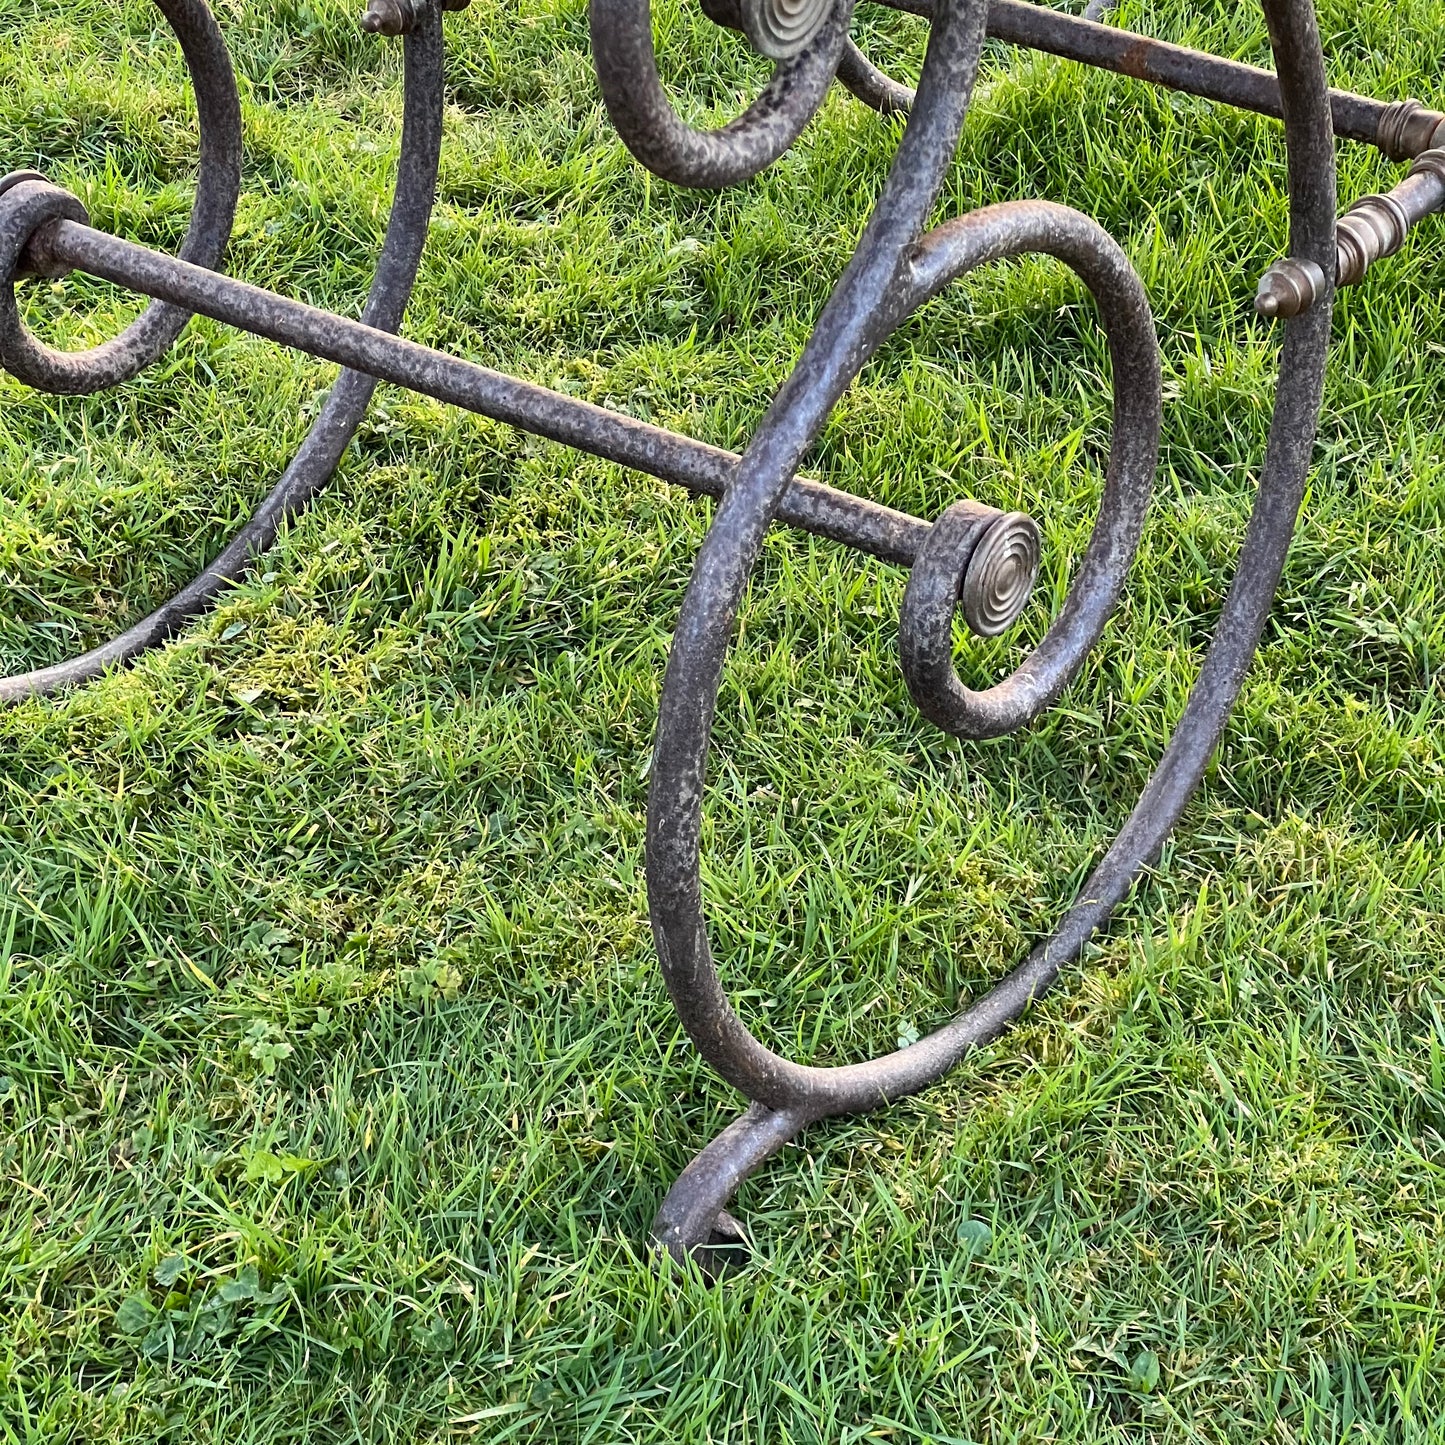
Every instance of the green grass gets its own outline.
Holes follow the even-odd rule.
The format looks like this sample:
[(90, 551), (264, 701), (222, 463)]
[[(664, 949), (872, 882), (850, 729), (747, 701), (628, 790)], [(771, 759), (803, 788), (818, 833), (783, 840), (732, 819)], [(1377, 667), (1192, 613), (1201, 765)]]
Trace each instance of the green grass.
[[(1445, 1437), (1445, 787), (1444, 251), (1434, 223), (1341, 306), (1316, 472), (1268, 639), (1206, 788), (1159, 867), (1060, 991), (943, 1084), (879, 1116), (814, 1128), (743, 1189), (758, 1261), (716, 1289), (648, 1260), (645, 1231), (669, 1181), (741, 1103), (690, 1051), (661, 989), (646, 921), (641, 852), (648, 757), (669, 633), (710, 510), (658, 483), (385, 388), (332, 488), (213, 616), (134, 670), (0, 721), (0, 1441), (373, 1442), (1436, 1442)], [(708, 808), (706, 887), (719, 957), (747, 1019), (771, 1045), (819, 1063), (859, 1059), (940, 1022), (1042, 936), (1128, 811), (1178, 716), (1227, 584), (1264, 448), (1278, 337), (1248, 315), (1254, 280), (1284, 244), (1283, 151), (1276, 126), (1057, 62), (993, 49), (939, 215), (1036, 194), (1083, 208), (1120, 238), (1149, 286), (1164, 342), (1168, 403), (1160, 494), (1124, 608), (1064, 703), (1021, 738), (964, 748), (916, 717), (895, 662), (901, 573), (790, 533), (770, 538), (726, 677)], [(581, 0), (482, 0), (453, 18), (442, 195), (408, 335), (735, 448), (792, 365), (881, 185), (899, 131), (837, 92), (798, 148), (761, 180), (718, 196), (650, 182), (609, 130), (590, 75)], [(51, 662), (110, 636), (188, 579), (272, 485), (331, 380), (328, 367), (199, 322), (145, 378), (87, 402), (38, 397), (0, 375), (0, 659), (7, 671)], [(1046, 580), (1019, 636), (969, 653), (969, 676), (993, 677), (1046, 625), (1093, 517), (1109, 420), (1107, 359), (1085, 296), (1059, 267), (1038, 260), (969, 278), (899, 333), (837, 410), (811, 465), (834, 483), (928, 516), (964, 493), (1041, 519)], [(355, 315), (384, 223), (399, 111), (398, 52), (359, 34), (351, 0), (221, 5), (246, 108), (247, 171), (230, 266), (249, 280)], [(177, 52), (146, 0), (0, 0), (0, 169), (37, 165), (82, 195), (100, 227), (166, 247), (183, 232), (193, 176), (192, 110)], [(1336, 84), (1440, 100), (1440, 0), (1327, 0), (1321, 7)], [(658, 17), (668, 72), (695, 116), (727, 114), (765, 72), (735, 40), (669, 3)], [(1257, 5), (1131, 0), (1125, 23), (1255, 61), (1268, 55)], [(134, 300), (75, 277), (28, 293), (33, 322), (76, 346), (114, 331)], [(867, 12), (871, 53), (916, 74), (919, 25)], [(1341, 150), (1345, 197), (1388, 186), (1395, 171), (1370, 151)]]

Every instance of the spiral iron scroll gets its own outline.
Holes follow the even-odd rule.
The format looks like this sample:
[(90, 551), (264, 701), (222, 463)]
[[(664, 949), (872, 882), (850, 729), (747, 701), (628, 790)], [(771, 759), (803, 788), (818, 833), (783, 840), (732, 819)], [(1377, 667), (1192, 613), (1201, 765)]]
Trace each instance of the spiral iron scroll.
[[(810, 1123), (880, 1107), (927, 1086), (1006, 1027), (1076, 958), (1177, 823), (1221, 735), (1263, 631), (1298, 513), (1321, 405), (1336, 270), (1334, 129), (1360, 124), (1371, 103), (1328, 93), (1312, 0), (1263, 0), (1279, 72), (1261, 92), (1255, 71), (1243, 77), (1258, 107), (1282, 111), (1289, 155), (1292, 265), (1311, 285), (1286, 328), (1274, 419), (1257, 498), (1222, 615), (1184, 714), (1135, 810), (1056, 930), (994, 988), (928, 1039), (883, 1058), (829, 1069), (800, 1064), (766, 1049), (733, 1010), (709, 947), (700, 876), (703, 796), (718, 690), (741, 599), (769, 525), (780, 521), (912, 569), (898, 627), (902, 670), (921, 712), (939, 727), (964, 738), (1000, 737), (1030, 723), (1062, 693), (1105, 631), (1139, 543), (1157, 465), (1162, 401), (1158, 344), (1145, 290), (1121, 249), (1082, 213), (1036, 200), (989, 207), (929, 230), (926, 223), (956, 149), (992, 13), (987, 0), (938, 0), (916, 95), (872, 68), (848, 38), (851, 0), (706, 0), (712, 18), (743, 31), (778, 64), (772, 83), (740, 119), (716, 132), (693, 131), (677, 117), (658, 80), (647, 0), (591, 0), (595, 61), (604, 96), (625, 141), (646, 165), (682, 185), (724, 185), (755, 174), (795, 141), (835, 77), (880, 109), (910, 113), (892, 167), (866, 231), (799, 360), (740, 457), (395, 337), (418, 267), (436, 182), (441, 126), (441, 12), (456, 0), (372, 0), (367, 29), (406, 36), (406, 113), (394, 210), (362, 321), (334, 316), (216, 273), (236, 204), (240, 170), (239, 108), (224, 45), (203, 0), (157, 0), (190, 64), (201, 118), (201, 167), (193, 226), (177, 259), (91, 229), (79, 200), (28, 171), (0, 179), (0, 366), (44, 391), (79, 394), (122, 383), (166, 351), (194, 311), (347, 367), (291, 468), (228, 549), (178, 597), (105, 649), (0, 685), (0, 700), (49, 691), (132, 656), (205, 606), (330, 476), (381, 378), (673, 481), (720, 500), (682, 605), (666, 672), (652, 766), (646, 843), (649, 907), (662, 973), (681, 1020), (705, 1059), (751, 1103), (683, 1172), (663, 1203), (653, 1234), (669, 1254), (715, 1268), (743, 1233), (726, 1208), (747, 1175)], [(963, 687), (952, 661), (954, 615), (985, 637), (1008, 628), (1026, 603), (1040, 557), (1033, 521), (961, 498), (931, 524), (799, 477), (798, 465), (857, 372), (894, 330), (958, 277), (991, 263), (1038, 251), (1075, 270), (1093, 297), (1112, 357), (1115, 403), (1109, 463), (1097, 521), (1064, 605), (1043, 640), (1009, 679), (981, 693)], [(81, 269), (154, 298), (149, 311), (117, 340), (78, 357), (53, 352), (25, 329), (14, 290), (17, 278)], [(1434, 136), (1445, 121), (1415, 104), (1378, 107), (1384, 131)], [(1405, 217), (1445, 201), (1445, 163), (1421, 160)], [(1085, 37), (1093, 47), (1114, 34), (1091, 24)], [(1015, 24), (1031, 7), (1001, 0)]]

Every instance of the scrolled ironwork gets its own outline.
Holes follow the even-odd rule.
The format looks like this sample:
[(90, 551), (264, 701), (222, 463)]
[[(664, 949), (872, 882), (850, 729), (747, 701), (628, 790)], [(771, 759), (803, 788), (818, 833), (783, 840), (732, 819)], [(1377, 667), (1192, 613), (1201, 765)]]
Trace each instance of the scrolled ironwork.
[[(51, 693), (92, 680), (109, 668), (129, 662), (168, 639), (188, 621), (208, 610), (229, 587), (246, 575), (254, 558), (271, 545), (285, 521), (305, 508), (328, 483), (366, 413), (377, 383), (373, 376), (346, 370), (338, 379), (289, 466), (252, 517), (196, 577), (149, 614), (117, 636), (79, 656), (0, 680), (0, 704)], [(368, 324), (392, 331), (400, 325), (416, 280), (433, 205), (442, 139), (443, 105), (443, 47), (440, 14), (432, 7), (404, 41), (404, 107), (396, 186), (390, 218), (362, 317)], [(8, 323), (6, 305), (13, 305), (13, 289), (0, 289), (0, 346), (7, 335), (24, 341), (18, 314)], [(201, 189), (206, 189), (207, 153), (201, 151)], [(190, 313), (167, 306), (164, 313), (185, 319)], [(44, 180), (38, 173), (25, 172), (18, 178)]]
[(833, 80), (848, 34), (854, 0), (834, 0), (800, 51), (781, 61), (763, 92), (741, 116), (716, 130), (702, 131), (687, 125), (678, 115), (666, 93), (657, 68), (649, 0), (590, 0), (589, 13), (594, 64), (609, 116), (631, 153), (655, 174), (673, 183), (696, 188), (721, 188), (747, 180), (768, 167), (791, 147), (822, 103)]
[[(900, 652), (907, 686), (923, 714), (950, 734), (977, 740), (1002, 736), (1031, 723), (1068, 685), (1098, 640), (1118, 600), (1142, 533), (1157, 467), (1162, 411), (1161, 360), (1147, 295), (1125, 254), (1100, 226), (1074, 210), (1044, 202), (1020, 202), (986, 208), (933, 230), (918, 246), (909, 265), (917, 301), (933, 296), (953, 281), (988, 262), (1032, 252), (1051, 254), (1076, 269), (1096, 299), (1110, 344), (1116, 415), (1099, 518), (1063, 608), (1042, 642), (1007, 680), (979, 694), (963, 686), (951, 662), (953, 598), (963, 595), (965, 615), (983, 610), (980, 600), (969, 606), (969, 587), (980, 550), (993, 534), (980, 527), (971, 509), (952, 508), (939, 520), (912, 567), (900, 619)], [(989, 636), (987, 621), (972, 630)]]
[[(681, 185), (722, 186), (756, 175), (795, 141), (836, 77), (876, 109), (909, 113), (892, 165), (864, 234), (792, 372), (739, 455), (397, 337), (433, 204), (441, 139), (442, 9), (434, 0), (371, 0), (364, 27), (406, 37), (406, 106), (395, 203), (362, 319), (336, 316), (218, 273), (240, 182), (240, 118), (223, 42), (202, 0), (159, 0), (196, 78), (202, 140), (196, 210), (179, 258), (95, 230), (78, 200), (31, 171), (0, 179), (0, 365), (45, 391), (82, 393), (121, 383), (164, 352), (195, 312), (346, 367), (291, 467), (244, 530), (189, 588), (125, 635), (77, 660), (0, 683), (0, 701), (55, 690), (138, 655), (208, 604), (328, 479), (381, 379), (676, 483), (719, 502), (682, 604), (665, 675), (651, 770), (646, 847), (649, 908), (662, 974), (683, 1024), (706, 1060), (750, 1101), (745, 1111), (688, 1165), (664, 1200), (653, 1233), (666, 1252), (715, 1270), (737, 1255), (746, 1235), (727, 1207), (746, 1178), (799, 1131), (824, 1119), (882, 1107), (933, 1082), (972, 1050), (999, 1035), (1080, 953), (1175, 827), (1217, 744), (1262, 635), (1302, 499), (1320, 408), (1336, 281), (1357, 279), (1445, 201), (1440, 117), (1414, 102), (1385, 103), (1328, 89), (1312, 0), (1261, 0), (1275, 51), (1276, 75), (1014, 0), (895, 0), (931, 21), (928, 47), (916, 93), (875, 70), (847, 36), (853, 0), (707, 0), (708, 13), (779, 54), (772, 82), (738, 121), (706, 133), (681, 122), (659, 81), (647, 0), (591, 0), (594, 59), (603, 96), (624, 140), (644, 164)], [(993, 737), (1027, 724), (1067, 686), (1108, 623), (1138, 544), (1157, 463), (1162, 399), (1158, 344), (1145, 290), (1118, 244), (1080, 212), (1036, 201), (989, 207), (928, 230), (929, 218), (957, 147), (986, 34), (1283, 118), (1289, 165), (1291, 258), (1273, 270), (1261, 309), (1286, 321), (1275, 410), (1256, 500), (1216, 630), (1172, 739), (1128, 819), (1057, 928), (994, 987), (930, 1037), (884, 1057), (827, 1068), (784, 1058), (761, 1044), (731, 1005), (708, 939), (701, 876), (702, 811), (718, 691), (741, 600), (770, 525), (793, 526), (911, 571), (898, 625), (903, 674), (924, 716), (965, 738)], [(956, 614), (981, 636), (996, 635), (1021, 615), (1040, 561), (1040, 531), (1031, 518), (960, 498), (930, 523), (806, 478), (799, 469), (831, 411), (878, 345), (955, 278), (985, 263), (1032, 252), (1050, 253), (1074, 269), (1092, 294), (1109, 344), (1115, 393), (1113, 431), (1098, 519), (1056, 620), (1012, 678), (982, 694), (963, 688), (951, 659)], [(153, 299), (143, 318), (115, 341), (77, 358), (50, 351), (26, 331), (13, 289), (20, 277), (69, 269), (109, 280)], [(1334, 139), (1340, 134), (1417, 161), (1390, 196), (1367, 199), (1337, 226)]]
[[(654, 1231), (661, 1245), (679, 1260), (714, 1248), (714, 1225), (743, 1178), (811, 1121), (875, 1108), (931, 1084), (976, 1046), (996, 1036), (1051, 983), (1123, 898), (1139, 870), (1169, 834), (1198, 784), (1254, 654), (1279, 578), (1303, 490), (1323, 389), (1331, 297), (1290, 324), (1268, 457), (1236, 578), (1199, 681), (1159, 768), (1112, 848), (1054, 934), (987, 995), (931, 1036), (899, 1052), (865, 1063), (819, 1068), (784, 1059), (759, 1042), (732, 1008), (709, 945), (701, 885), (701, 810), (718, 687), (742, 591), (788, 476), (842, 390), (858, 360), (908, 307), (906, 268), (962, 124), (984, 33), (984, 5), (945, 0), (937, 6), (918, 97), (874, 218), (793, 374), (755, 435), (699, 555), (674, 638), (660, 709), (648, 814), (647, 871), (653, 928), (665, 979), (681, 1020), (708, 1063), (753, 1102), (749, 1110), (686, 1170), (663, 1205)], [(1318, 32), (1310, 0), (1264, 0), (1279, 64), (1291, 170), (1292, 220), (1297, 253), (1318, 263), (1332, 245), (1335, 190), (1332, 120)]]
[[(190, 224), (178, 254), (188, 262), (209, 268), (219, 265), (229, 239), (239, 195), (241, 168), (241, 117), (239, 97), (229, 55), (219, 29), (204, 0), (155, 0), (181, 45), (196, 97), (200, 134), (199, 176)], [(102, 391), (134, 378), (169, 350), (188, 322), (188, 314), (164, 303), (154, 303), (118, 336), (83, 353), (59, 353), (28, 335), (11, 298), (0, 306), (0, 341), (7, 370), (35, 388), (61, 395), (84, 395)]]
[(916, 97), (912, 89), (894, 80), (869, 60), (850, 38), (845, 45), (837, 67), (837, 79), (857, 99), (883, 115), (908, 115)]

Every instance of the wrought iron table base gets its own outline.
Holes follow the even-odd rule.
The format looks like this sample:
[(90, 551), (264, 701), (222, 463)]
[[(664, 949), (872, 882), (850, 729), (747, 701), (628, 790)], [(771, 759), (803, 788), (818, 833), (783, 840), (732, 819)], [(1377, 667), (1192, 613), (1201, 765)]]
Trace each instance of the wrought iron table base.
[[(416, 277), (436, 186), (442, 116), (442, 13), (466, 0), (372, 0), (362, 24), (374, 33), (405, 37), (405, 115), (394, 207), (362, 319), (333, 316), (217, 273), (240, 191), (241, 117), (228, 54), (205, 0), (156, 0), (181, 42), (196, 90), (201, 127), (200, 176), (192, 223), (178, 259), (98, 232), (75, 197), (28, 171), (0, 179), (0, 367), (52, 394), (89, 394), (128, 380), (163, 355), (195, 312), (346, 367), (295, 459), (252, 519), (203, 573), (156, 612), (107, 645), (72, 661), (0, 682), (0, 701), (53, 692), (131, 659), (207, 608), (326, 483), (359, 424), (378, 380), (390, 381), (720, 499), (678, 617), (662, 695), (648, 804), (647, 873), (650, 913), (664, 978), (681, 1020), (704, 1057), (751, 1105), (687, 1166), (660, 1208), (653, 1234), (672, 1256), (719, 1268), (744, 1237), (726, 1208), (744, 1179), (812, 1122), (882, 1107), (937, 1080), (972, 1049), (998, 1036), (1077, 957), (1164, 843), (1203, 776), (1259, 643), (1297, 520), (1321, 407), (1335, 285), (1356, 282), (1445, 199), (1445, 117), (1413, 101), (1381, 102), (1328, 89), (1312, 0), (1263, 0), (1277, 75), (1013, 0), (887, 0), (931, 19), (930, 38), (916, 93), (875, 69), (848, 37), (854, 0), (701, 0), (712, 19), (742, 31), (778, 68), (747, 114), (716, 132), (695, 132), (677, 118), (658, 79), (647, 0), (591, 0), (592, 47), (603, 94), (618, 131), (643, 164), (678, 184), (721, 187), (756, 175), (794, 143), (836, 78), (877, 110), (910, 114), (879, 203), (804, 352), (741, 457), (396, 337)], [(992, 990), (931, 1037), (884, 1058), (834, 1069), (803, 1066), (766, 1049), (732, 1010), (709, 947), (700, 880), (701, 809), (718, 687), (741, 599), (768, 527), (780, 521), (911, 570), (898, 626), (902, 670), (921, 713), (943, 730), (971, 740), (1006, 735), (1036, 719), (1074, 678), (1113, 613), (1142, 533), (1158, 460), (1162, 401), (1160, 353), (1146, 293), (1122, 250), (1081, 212), (1038, 201), (992, 206), (926, 231), (926, 222), (953, 157), (988, 35), (1284, 119), (1289, 165), (1291, 252), (1260, 281), (1257, 309), (1286, 325), (1274, 417), (1257, 496), (1226, 602), (1185, 713), (1131, 816), (1055, 931)], [(1024, 610), (1039, 563), (1039, 531), (1030, 518), (959, 500), (931, 524), (798, 476), (805, 454), (858, 370), (905, 319), (954, 280), (988, 262), (1040, 251), (1064, 260), (1091, 290), (1109, 343), (1116, 397), (1109, 463), (1097, 522), (1065, 603), (1043, 640), (1007, 680), (980, 693), (965, 688), (952, 663), (954, 613), (983, 637), (1004, 632)], [(80, 355), (55, 353), (24, 328), (14, 282), (73, 270), (110, 280), (153, 299), (148, 311), (118, 339)], [(1414, 167), (1394, 193), (1364, 199), (1336, 224), (1335, 136), (1371, 143)]]

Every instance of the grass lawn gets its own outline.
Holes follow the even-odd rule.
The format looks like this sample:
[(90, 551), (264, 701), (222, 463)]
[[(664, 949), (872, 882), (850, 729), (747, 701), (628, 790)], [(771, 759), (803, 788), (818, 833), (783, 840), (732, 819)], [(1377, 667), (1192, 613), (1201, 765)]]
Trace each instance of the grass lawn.
[[(646, 916), (641, 847), (649, 751), (669, 633), (711, 508), (653, 481), (385, 387), (331, 489), (212, 616), (137, 667), (65, 698), (0, 712), (0, 1442), (26, 1442), (916, 1442), (1437, 1442), (1445, 1438), (1445, 699), (1438, 669), (1445, 650), (1445, 232), (1434, 222), (1341, 305), (1316, 471), (1268, 639), (1206, 787), (1160, 866), (1056, 994), (942, 1085), (879, 1116), (813, 1128), (743, 1189), (757, 1262), (716, 1288), (648, 1259), (645, 1231), (668, 1183), (741, 1103), (690, 1051), (659, 982)], [(895, 660), (902, 573), (802, 536), (772, 535), (728, 666), (709, 798), (706, 887), (718, 953), (746, 1018), (772, 1046), (817, 1063), (860, 1059), (937, 1025), (1045, 933), (1131, 806), (1180, 712), (1228, 582), (1264, 449), (1279, 335), (1251, 317), (1253, 282), (1284, 245), (1283, 148), (1277, 126), (1044, 58), (992, 48), (940, 215), (1040, 195), (1093, 214), (1125, 245), (1149, 288), (1164, 342), (1167, 406), (1160, 492), (1124, 608), (1064, 702), (1019, 738), (961, 746), (918, 719)], [(652, 182), (609, 129), (591, 76), (582, 0), (479, 0), (453, 17), (442, 194), (407, 335), (737, 449), (787, 373), (869, 213), (900, 132), (837, 90), (796, 151), (754, 184), (713, 196)], [(0, 661), (9, 673), (105, 640), (189, 579), (273, 485), (334, 370), (204, 322), (138, 382), (85, 402), (35, 395), (0, 374)], [(1107, 356), (1085, 294), (1059, 265), (1039, 260), (978, 273), (929, 307), (882, 351), (832, 419), (811, 466), (833, 483), (930, 517), (960, 494), (1033, 513), (1046, 533), (1041, 595), (1015, 637), (967, 650), (968, 676), (995, 677), (1046, 624), (1093, 519), (1110, 416)], [(399, 114), (399, 51), (359, 32), (356, 0), (220, 0), (246, 107), (246, 188), (228, 264), (248, 280), (355, 315), (386, 218)], [(0, 0), (0, 170), (35, 165), (82, 195), (102, 229), (170, 248), (184, 229), (194, 169), (193, 112), (178, 53), (148, 0)], [(1440, 102), (1443, 0), (1324, 0), (1334, 83)], [(767, 71), (688, 3), (658, 7), (667, 76), (696, 116), (729, 114)], [(1128, 0), (1123, 23), (1258, 63), (1269, 53), (1257, 4)], [(33, 322), (77, 347), (114, 331), (135, 300), (75, 277), (27, 291)], [(921, 23), (869, 9), (857, 24), (874, 58), (916, 75)], [(1371, 150), (1341, 148), (1342, 196), (1388, 188), (1399, 172)]]

